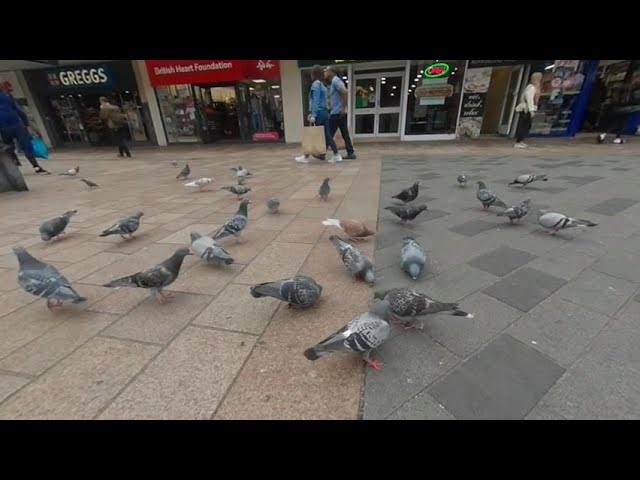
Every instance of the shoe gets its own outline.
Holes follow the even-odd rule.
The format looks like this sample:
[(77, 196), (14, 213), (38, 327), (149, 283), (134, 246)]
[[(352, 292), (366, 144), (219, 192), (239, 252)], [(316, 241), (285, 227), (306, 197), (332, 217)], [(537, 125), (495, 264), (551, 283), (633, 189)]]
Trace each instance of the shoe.
[(514, 144), (514, 148), (527, 148), (527, 146), (526, 144), (522, 142), (519, 142)]
[(308, 157), (304, 155), (296, 157), (295, 156), (295, 161), (299, 163), (308, 164), (309, 162)]
[(328, 160), (328, 162), (333, 164), (334, 163), (341, 162), (343, 161), (342, 157), (338, 154), (335, 155), (334, 154), (332, 158)]
[(622, 138), (618, 137), (614, 139), (612, 143), (617, 144), (623, 144), (624, 142), (624, 140)]
[(600, 144), (604, 143), (606, 137), (606, 133), (600, 133), (597, 138), (597, 142)]
[(34, 167), (34, 172), (37, 174), (49, 175), (51, 173), (41, 167), (36, 167), (35, 169)]
[(357, 157), (355, 153), (353, 153), (351, 154), (346, 155), (348, 156), (342, 157), (346, 160), (353, 160), (357, 159)]

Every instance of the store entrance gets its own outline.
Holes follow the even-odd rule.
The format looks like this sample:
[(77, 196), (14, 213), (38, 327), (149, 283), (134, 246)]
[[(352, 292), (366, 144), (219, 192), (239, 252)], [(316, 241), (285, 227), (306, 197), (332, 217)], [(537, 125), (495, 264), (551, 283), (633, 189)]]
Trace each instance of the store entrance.
[(354, 137), (391, 137), (400, 135), (400, 118), (403, 94), (405, 90), (404, 83), (404, 74), (401, 70), (376, 73), (363, 73), (354, 75), (354, 91), (352, 105), (354, 128)]
[(235, 85), (228, 85), (194, 85), (194, 90), (199, 120), (200, 135), (204, 143), (211, 143), (221, 141), (244, 141), (238, 118), (238, 97)]
[(481, 134), (503, 135), (508, 136), (515, 124), (515, 110), (518, 100), (524, 75), (525, 65), (493, 67), (491, 73), (491, 77), (486, 100), (486, 105), (482, 121)]

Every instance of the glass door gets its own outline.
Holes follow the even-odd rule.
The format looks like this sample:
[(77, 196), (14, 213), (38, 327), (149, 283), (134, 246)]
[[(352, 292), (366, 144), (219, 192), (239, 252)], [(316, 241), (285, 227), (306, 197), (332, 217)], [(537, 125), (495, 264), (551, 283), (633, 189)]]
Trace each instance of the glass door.
[(354, 76), (354, 92), (352, 104), (354, 115), (354, 136), (363, 137), (399, 136), (401, 106), (403, 87), (403, 73), (392, 73), (366, 74)]
[(513, 67), (511, 72), (507, 91), (504, 98), (502, 107), (501, 118), (498, 130), (499, 135), (508, 135), (511, 129), (514, 117), (514, 110), (517, 104), (520, 87), (522, 81), (524, 66)]

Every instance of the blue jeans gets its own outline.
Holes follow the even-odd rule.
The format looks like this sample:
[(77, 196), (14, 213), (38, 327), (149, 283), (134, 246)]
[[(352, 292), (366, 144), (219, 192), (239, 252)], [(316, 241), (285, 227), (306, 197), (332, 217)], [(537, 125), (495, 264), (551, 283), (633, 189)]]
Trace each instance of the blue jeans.
[(316, 125), (325, 127), (324, 128), (326, 145), (328, 149), (330, 147), (335, 156), (338, 154), (338, 150), (337, 146), (333, 137), (330, 133), (330, 129), (329, 114), (327, 110), (321, 110), (317, 112), (316, 121)]
[(0, 135), (4, 143), (13, 147), (15, 140), (32, 166), (35, 168), (39, 166), (38, 162), (36, 160), (35, 155), (31, 141), (31, 137), (28, 130), (23, 124), (13, 126), (0, 128)]

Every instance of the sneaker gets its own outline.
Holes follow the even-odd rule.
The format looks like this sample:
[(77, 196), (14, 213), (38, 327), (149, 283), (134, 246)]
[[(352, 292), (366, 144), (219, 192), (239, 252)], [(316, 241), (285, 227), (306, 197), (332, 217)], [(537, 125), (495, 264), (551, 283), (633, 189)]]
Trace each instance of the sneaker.
[(49, 175), (51, 173), (41, 167), (36, 167), (35, 169), (34, 167), (34, 172), (37, 174)]
[(295, 161), (299, 163), (308, 164), (309, 162), (308, 157), (304, 155), (300, 155), (302, 156), (295, 157)]
[(527, 146), (526, 144), (522, 142), (519, 142), (514, 144), (514, 148), (527, 148)]
[(622, 138), (618, 137), (614, 139), (612, 143), (615, 144), (623, 144), (624, 142), (624, 140)]
[(357, 159), (357, 157), (355, 153), (353, 153), (351, 154), (346, 155), (348, 156), (342, 157), (346, 160), (353, 160)]
[(335, 155), (334, 154), (332, 158), (328, 160), (328, 162), (333, 164), (334, 163), (341, 162), (343, 161), (342, 157), (338, 154)]

